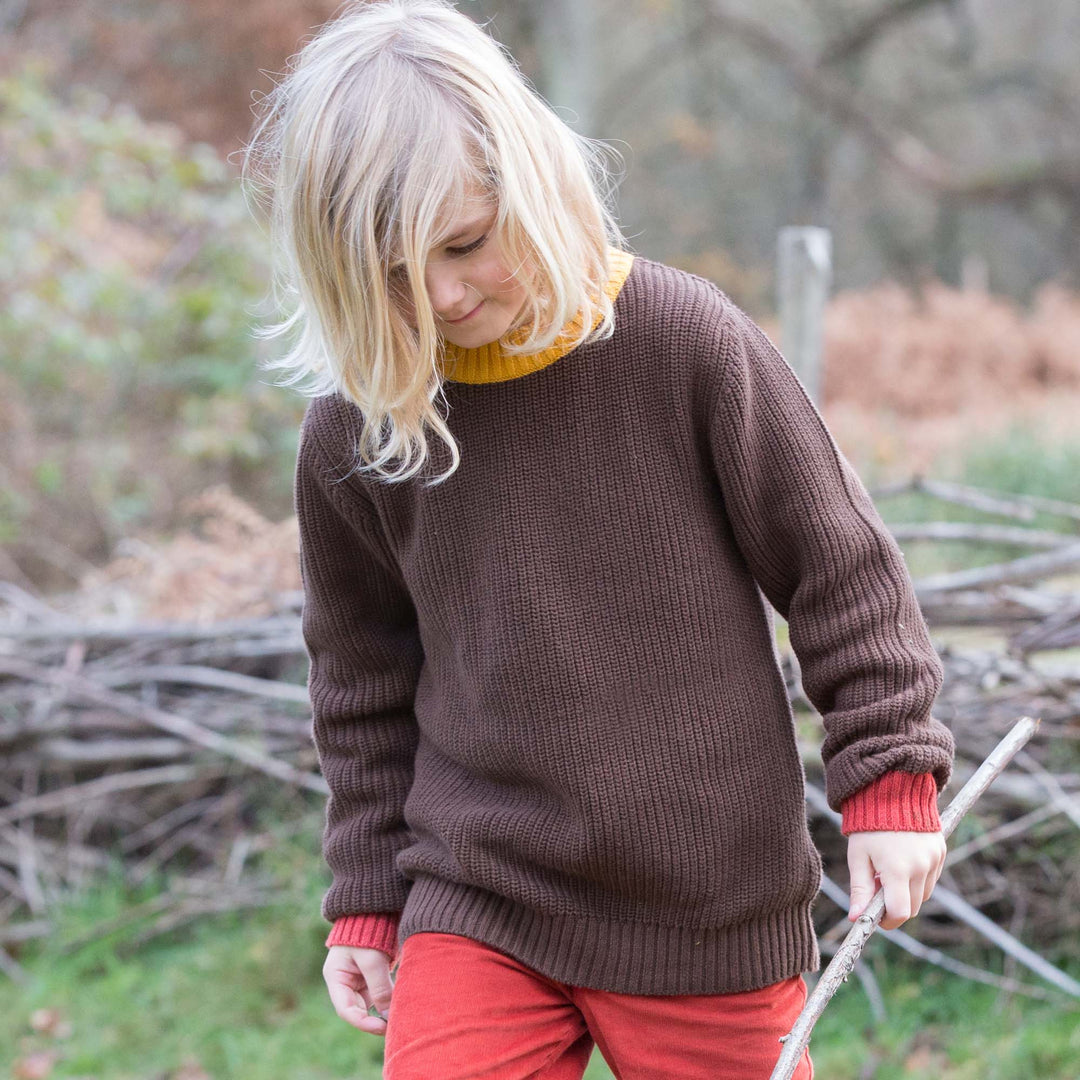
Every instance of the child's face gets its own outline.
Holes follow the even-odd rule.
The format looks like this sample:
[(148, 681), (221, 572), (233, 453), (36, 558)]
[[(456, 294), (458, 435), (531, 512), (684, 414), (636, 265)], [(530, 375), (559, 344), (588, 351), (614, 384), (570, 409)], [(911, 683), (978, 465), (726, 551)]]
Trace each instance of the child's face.
[[(431, 300), (437, 330), (447, 340), (460, 347), (475, 348), (496, 341), (508, 331), (525, 303), (526, 294), (501, 257), (492, 231), (497, 215), (496, 209), (482, 207), (462, 214), (445, 225), (441, 245), (432, 249), (426, 267), (426, 287)], [(413, 317), (411, 302), (405, 300), (406, 317)]]

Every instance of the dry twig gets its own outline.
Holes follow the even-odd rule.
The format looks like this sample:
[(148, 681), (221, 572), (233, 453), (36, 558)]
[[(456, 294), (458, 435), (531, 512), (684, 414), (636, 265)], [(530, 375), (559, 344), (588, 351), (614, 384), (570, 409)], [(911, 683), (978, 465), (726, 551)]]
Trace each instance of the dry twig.
[[(784, 1046), (769, 1080), (790, 1080), (809, 1041), (812, 1028), (841, 983), (846, 980), (862, 950), (882, 918), (885, 908), (884, 890), (879, 888), (856, 921), (817, 983), (790, 1032), (781, 1038)], [(947, 839), (959, 821), (1023, 745), (1029, 740), (1039, 726), (1039, 719), (1025, 716), (1018, 721), (941, 814), (941, 831)], [(1080, 984), (1075, 984), (1075, 994), (1080, 997)]]

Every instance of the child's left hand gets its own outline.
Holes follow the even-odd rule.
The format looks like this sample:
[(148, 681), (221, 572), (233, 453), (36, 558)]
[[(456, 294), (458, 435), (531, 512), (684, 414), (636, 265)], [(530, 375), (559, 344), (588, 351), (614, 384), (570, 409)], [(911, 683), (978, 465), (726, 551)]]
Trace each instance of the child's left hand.
[(850, 908), (848, 918), (852, 922), (861, 914), (878, 888), (877, 877), (885, 894), (885, 911), (880, 922), (882, 928), (888, 930), (897, 928), (909, 918), (917, 914), (922, 903), (929, 898), (942, 870), (947, 852), (944, 836), (941, 832), (888, 831), (862, 831), (849, 834), (847, 856), (850, 878)]

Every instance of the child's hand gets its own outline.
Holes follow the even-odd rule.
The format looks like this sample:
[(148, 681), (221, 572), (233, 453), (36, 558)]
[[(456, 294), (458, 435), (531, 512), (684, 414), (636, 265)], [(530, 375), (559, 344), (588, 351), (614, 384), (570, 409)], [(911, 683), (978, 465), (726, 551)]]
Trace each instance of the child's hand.
[(380, 950), (337, 945), (330, 947), (323, 968), (323, 973), (332, 1003), (339, 1017), (360, 1030), (385, 1037), (387, 1025), (385, 1018), (367, 1015), (372, 1004), (384, 1017), (390, 1006), (393, 984), (390, 974), (390, 958)]
[(885, 911), (880, 922), (881, 927), (888, 930), (895, 929), (909, 918), (917, 914), (922, 903), (929, 898), (942, 870), (947, 850), (942, 832), (886, 831), (863, 831), (851, 833), (848, 838), (847, 858), (850, 876), (850, 908), (848, 917), (852, 922), (861, 914), (877, 890), (876, 877), (885, 893)]

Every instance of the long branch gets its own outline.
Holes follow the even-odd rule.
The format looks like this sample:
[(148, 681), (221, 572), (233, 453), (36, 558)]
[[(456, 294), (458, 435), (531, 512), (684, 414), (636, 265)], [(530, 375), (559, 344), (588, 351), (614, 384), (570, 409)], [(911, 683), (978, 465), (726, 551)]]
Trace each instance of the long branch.
[[(855, 923), (818, 981), (789, 1033), (781, 1038), (784, 1045), (769, 1080), (790, 1080), (808, 1043), (813, 1026), (840, 985), (851, 972), (858, 957), (883, 916), (885, 908), (885, 891), (879, 888)], [(959, 821), (1037, 730), (1040, 720), (1025, 716), (1016, 722), (941, 814), (941, 831), (946, 838), (952, 833)]]
[(129, 696), (108, 689), (85, 677), (9, 657), (0, 657), (0, 671), (53, 686), (63, 691), (115, 709), (120, 713), (143, 720), (151, 725), (235, 760), (288, 783), (324, 794), (329, 790), (322, 776), (297, 769), (287, 763), (272, 758), (245, 744), (221, 735), (187, 718), (144, 704)]

